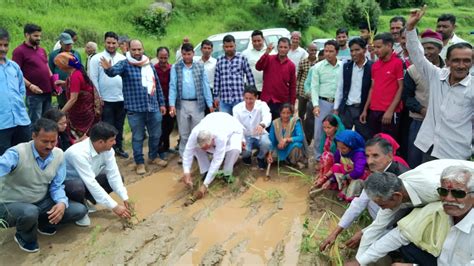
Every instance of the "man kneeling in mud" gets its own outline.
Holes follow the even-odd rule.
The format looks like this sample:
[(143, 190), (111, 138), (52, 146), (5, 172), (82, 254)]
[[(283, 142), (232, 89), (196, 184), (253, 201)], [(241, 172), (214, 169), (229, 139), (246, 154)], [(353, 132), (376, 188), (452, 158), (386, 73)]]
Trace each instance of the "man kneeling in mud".
[[(204, 182), (196, 192), (185, 204), (186, 206), (191, 204), (205, 195), (210, 184), (214, 179), (222, 163), (224, 163), (223, 170), (224, 178), (229, 178), (232, 174), (234, 165), (245, 144), (243, 132), (243, 126), (232, 116), (223, 112), (216, 112), (208, 115), (192, 130), (183, 154), (183, 173), (184, 171), (183, 182), (188, 186), (193, 187), (193, 179), (191, 175), (191, 168), (194, 156), (196, 157)], [(208, 155), (212, 155), (212, 160), (210, 160)]]

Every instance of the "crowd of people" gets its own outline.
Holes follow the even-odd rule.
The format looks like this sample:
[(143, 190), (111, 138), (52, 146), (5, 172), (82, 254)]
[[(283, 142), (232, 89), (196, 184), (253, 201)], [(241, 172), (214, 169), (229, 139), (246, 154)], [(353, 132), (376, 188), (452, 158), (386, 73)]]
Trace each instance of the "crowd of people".
[[(339, 200), (350, 203), (338, 226), (320, 245), (321, 252), (326, 250), (343, 230), (349, 227), (366, 208), (374, 220), (371, 225), (354, 235), (345, 245), (349, 248), (358, 248), (356, 259), (347, 265), (365, 265), (390, 258), (423, 265), (469, 265), (474, 263), (474, 163), (469, 161), (472, 155), (474, 100), (472, 45), (455, 35), (456, 21), (455, 15), (443, 14), (438, 18), (435, 31), (429, 29), (419, 32), (416, 27), (425, 9), (412, 11), (408, 19), (398, 15), (390, 20), (390, 32), (377, 34), (374, 25), (360, 24), (360, 37), (350, 38), (347, 28), (337, 29), (335, 38), (318, 47), (312, 42), (305, 50), (300, 45), (301, 33), (293, 32), (290, 39), (282, 36), (277, 44), (266, 43), (262, 31), (256, 30), (251, 33), (252, 47), (241, 53), (236, 52), (236, 41), (232, 35), (225, 35), (222, 43), (224, 54), (218, 58), (212, 58), (213, 43), (205, 39), (201, 44), (202, 57), (194, 57), (194, 47), (187, 36), (178, 50), (176, 63), (171, 64), (169, 47), (157, 47), (156, 58), (146, 57), (142, 41), (108, 31), (104, 36), (104, 51), (97, 53), (97, 43), (86, 43), (86, 63), (73, 47), (79, 36), (70, 28), (59, 34), (57, 45), (49, 55), (41, 45), (41, 27), (33, 24), (24, 25), (25, 41), (14, 49), (12, 61), (6, 57), (10, 39), (6, 29), (0, 29), (0, 85), (6, 96), (0, 114), (0, 218), (16, 230), (14, 239), (22, 250), (33, 253), (39, 250), (36, 233), (55, 235), (57, 223), (74, 222), (80, 226), (90, 226), (89, 213), (94, 212), (96, 204), (104, 205), (121, 218), (130, 218), (130, 212), (127, 191), (115, 157), (129, 158), (123, 146), (123, 130), (126, 117), (130, 126), (133, 158), (139, 176), (147, 173), (147, 165), (167, 166), (169, 153), (174, 151), (169, 138), (176, 124), (179, 135), (177, 151), (183, 170), (183, 183), (192, 188), (196, 179), (204, 180), (184, 205), (192, 204), (206, 195), (208, 188), (218, 175), (231, 183), (234, 167), (240, 156), (243, 164), (251, 166), (255, 155), (257, 170), (269, 169), (274, 161), (302, 169), (314, 162), (314, 182), (310, 194), (333, 189)], [(191, 171), (194, 158), (198, 162), (200, 175), (196, 178)], [(147, 163), (143, 152), (145, 138), (148, 142)], [(115, 191), (122, 202), (117, 202), (108, 194)], [(57, 97), (57, 107), (52, 104), (52, 96)]]

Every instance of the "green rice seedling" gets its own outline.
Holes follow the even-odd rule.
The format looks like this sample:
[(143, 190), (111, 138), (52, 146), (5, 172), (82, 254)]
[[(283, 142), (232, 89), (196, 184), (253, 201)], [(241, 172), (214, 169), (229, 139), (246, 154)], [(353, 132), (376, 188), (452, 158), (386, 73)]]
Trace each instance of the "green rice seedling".
[(248, 186), (256, 190), (249, 199), (245, 201), (243, 207), (247, 207), (255, 205), (266, 201), (268, 202), (275, 203), (279, 201), (283, 196), (281, 192), (278, 189), (274, 188), (268, 190), (264, 190), (252, 184), (247, 181), (244, 181)]
[(98, 236), (101, 230), (101, 226), (100, 225), (96, 225), (92, 231), (91, 230), (89, 244), (92, 245), (94, 245), (95, 244), (97, 240), (97, 236)]
[(288, 166), (285, 167), (289, 169), (289, 171), (283, 171), (280, 173), (291, 177), (296, 177), (300, 178), (303, 182), (310, 184), (314, 183), (313, 182), (313, 178), (312, 176), (305, 173), (298, 169)]
[(121, 221), (123, 229), (127, 229), (128, 228), (133, 229), (136, 224), (140, 222), (140, 221), (137, 215), (136, 208), (136, 203), (133, 199), (129, 199), (128, 201), (129, 209), (131, 216), (131, 218), (122, 218)]

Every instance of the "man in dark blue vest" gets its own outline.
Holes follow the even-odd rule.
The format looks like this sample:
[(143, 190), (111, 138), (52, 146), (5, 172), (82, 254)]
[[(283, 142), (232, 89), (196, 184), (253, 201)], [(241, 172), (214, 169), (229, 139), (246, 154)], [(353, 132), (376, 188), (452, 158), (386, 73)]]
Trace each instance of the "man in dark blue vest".
[(212, 96), (207, 75), (202, 63), (193, 62), (193, 58), (194, 54), (193, 45), (189, 43), (184, 43), (181, 48), (181, 52), (182, 58), (172, 67), (170, 75), (169, 98), (170, 114), (172, 117), (176, 116), (178, 125), (180, 138), (179, 149), (180, 157), (182, 157), (187, 142), (193, 128), (206, 116), (204, 112), (207, 105), (211, 113), (213, 111)]
[(342, 74), (342, 82), (339, 83), (336, 93), (334, 108), (341, 118), (346, 129), (352, 129), (355, 125), (355, 130), (361, 134), (366, 139), (370, 139), (370, 133), (366, 125), (360, 124), (359, 117), (367, 100), (368, 94), (371, 84), (371, 72), (372, 62), (366, 58), (366, 42), (360, 38), (355, 38), (349, 42), (350, 51), (352, 60), (345, 63), (344, 62)]

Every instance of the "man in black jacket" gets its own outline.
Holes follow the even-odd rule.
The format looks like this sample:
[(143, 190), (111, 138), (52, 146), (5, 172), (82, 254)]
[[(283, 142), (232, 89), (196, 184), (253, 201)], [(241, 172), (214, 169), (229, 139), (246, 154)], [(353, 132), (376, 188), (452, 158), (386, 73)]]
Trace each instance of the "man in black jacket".
[(346, 129), (352, 129), (355, 125), (355, 130), (359, 133), (366, 139), (370, 138), (370, 132), (367, 128), (367, 125), (360, 124), (359, 117), (366, 102), (371, 84), (371, 72), (372, 62), (366, 58), (366, 42), (360, 38), (355, 38), (349, 42), (350, 51), (352, 60), (348, 61), (343, 65), (342, 76), (337, 88), (334, 108), (336, 114), (339, 114)]

